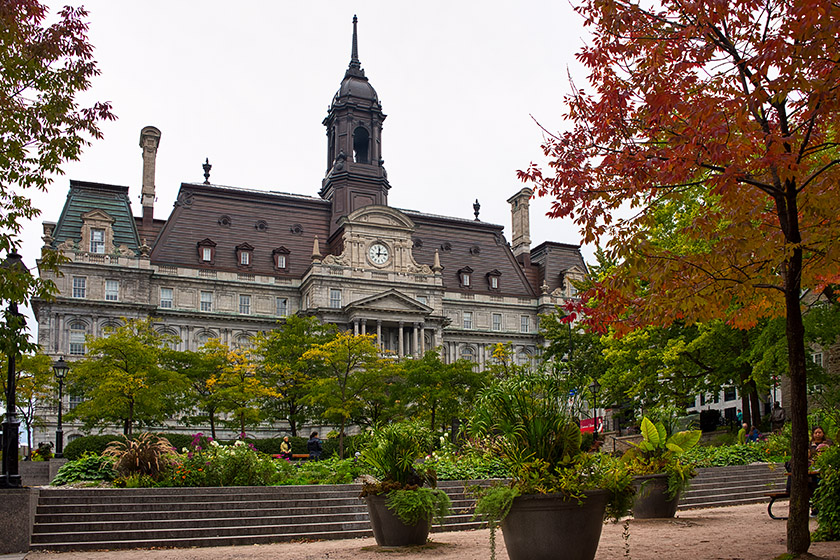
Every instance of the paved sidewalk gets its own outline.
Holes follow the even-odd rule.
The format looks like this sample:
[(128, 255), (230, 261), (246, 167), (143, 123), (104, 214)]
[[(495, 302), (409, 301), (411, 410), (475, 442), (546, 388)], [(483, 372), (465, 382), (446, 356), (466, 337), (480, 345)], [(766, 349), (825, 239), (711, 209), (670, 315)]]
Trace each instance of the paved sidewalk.
[[(623, 523), (605, 525), (595, 560), (771, 560), (785, 552), (785, 522), (768, 518), (765, 503), (729, 507), (681, 511), (674, 520), (629, 520), (629, 531), (625, 533)], [(360, 539), (245, 546), (180, 549), (124, 550), (94, 552), (46, 553), (31, 552), (25, 556), (26, 560), (390, 560), (430, 558), (437, 560), (486, 560), (489, 556), (489, 530), (463, 532), (432, 533), (432, 545), (406, 550), (379, 550), (372, 538)], [(812, 544), (810, 551), (817, 559), (840, 560), (840, 542)], [(498, 560), (508, 560), (500, 533), (498, 539)], [(816, 521), (812, 520), (812, 531), (816, 526)], [(21, 556), (11, 556), (16, 560)]]

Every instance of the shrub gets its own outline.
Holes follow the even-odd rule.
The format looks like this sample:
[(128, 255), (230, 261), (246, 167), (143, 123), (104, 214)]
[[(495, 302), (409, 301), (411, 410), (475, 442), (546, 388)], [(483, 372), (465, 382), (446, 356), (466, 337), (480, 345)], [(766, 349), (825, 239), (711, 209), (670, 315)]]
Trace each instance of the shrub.
[(65, 447), (63, 453), (64, 457), (71, 461), (77, 460), (87, 453), (101, 455), (110, 443), (118, 439), (120, 436), (108, 435), (90, 435), (77, 438), (69, 442)]
[(86, 453), (80, 458), (66, 463), (60, 468), (51, 485), (60, 485), (82, 481), (110, 481), (114, 479), (115, 473), (113, 466), (113, 459), (90, 453)]
[(111, 443), (101, 455), (115, 458), (114, 468), (124, 477), (135, 475), (142, 475), (147, 476), (157, 481), (162, 477), (163, 473), (175, 465), (172, 445), (167, 439), (156, 434), (142, 433), (133, 439), (123, 436), (122, 441), (116, 441)]
[(329, 459), (318, 461), (291, 462), (283, 460), (276, 460), (276, 466), (278, 472), (276, 483), (283, 485), (336, 484), (349, 484), (363, 473), (363, 465), (354, 459), (348, 459), (340, 460), (334, 457)]
[(756, 462), (767, 462), (767, 456), (762, 446), (754, 444), (740, 444), (728, 446), (715, 447), (703, 446), (697, 446), (689, 450), (683, 455), (684, 459), (698, 467), (712, 467), (736, 465), (745, 465)]
[(223, 445), (211, 440), (206, 448), (199, 446), (181, 457), (181, 462), (176, 467), (167, 482), (175, 486), (230, 486), (271, 485), (277, 478), (277, 466), (271, 458), (242, 441), (237, 441), (230, 445)]
[(820, 472), (820, 480), (813, 495), (813, 506), (817, 511), (818, 527), (813, 536), (814, 541), (829, 541), (840, 540), (840, 447), (833, 446), (820, 453), (813, 464)]

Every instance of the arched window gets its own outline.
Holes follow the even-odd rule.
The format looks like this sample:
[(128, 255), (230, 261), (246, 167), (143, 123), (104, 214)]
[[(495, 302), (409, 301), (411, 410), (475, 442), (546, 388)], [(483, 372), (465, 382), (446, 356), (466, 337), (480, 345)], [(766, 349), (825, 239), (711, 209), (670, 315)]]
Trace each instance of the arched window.
[(461, 349), (461, 359), (467, 360), (472, 362), (476, 362), (476, 356), (475, 349), (470, 346), (466, 346)]
[(69, 355), (81, 356), (85, 354), (85, 345), (86, 325), (78, 320), (69, 324), (69, 334), (68, 338), (69, 344)]
[(203, 346), (210, 340), (218, 337), (213, 332), (205, 330), (200, 332), (195, 335), (195, 340), (197, 349), (199, 349)]
[(363, 127), (359, 126), (354, 130), (353, 137), (354, 161), (358, 163), (369, 163), (369, 149), (370, 139), (368, 131)]

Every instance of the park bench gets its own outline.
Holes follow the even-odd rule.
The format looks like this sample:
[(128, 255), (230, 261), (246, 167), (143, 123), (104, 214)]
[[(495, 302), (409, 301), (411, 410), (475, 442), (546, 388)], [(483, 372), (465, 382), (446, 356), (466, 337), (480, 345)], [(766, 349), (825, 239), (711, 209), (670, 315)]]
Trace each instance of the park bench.
[(787, 491), (782, 492), (777, 492), (766, 494), (770, 499), (767, 510), (769, 515), (771, 519), (781, 520), (785, 520), (787, 519), (786, 515), (785, 517), (777, 516), (773, 514), (772, 508), (774, 504), (777, 500), (788, 498), (790, 497), (790, 493)]

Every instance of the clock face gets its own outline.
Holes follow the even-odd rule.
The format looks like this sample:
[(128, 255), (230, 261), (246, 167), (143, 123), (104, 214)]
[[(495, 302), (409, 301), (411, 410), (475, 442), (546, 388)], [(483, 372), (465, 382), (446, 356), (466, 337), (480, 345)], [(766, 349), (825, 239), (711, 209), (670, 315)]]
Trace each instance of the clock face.
[(371, 262), (375, 264), (380, 265), (386, 263), (389, 257), (389, 251), (387, 247), (383, 244), (379, 243), (375, 243), (370, 246), (368, 255)]

